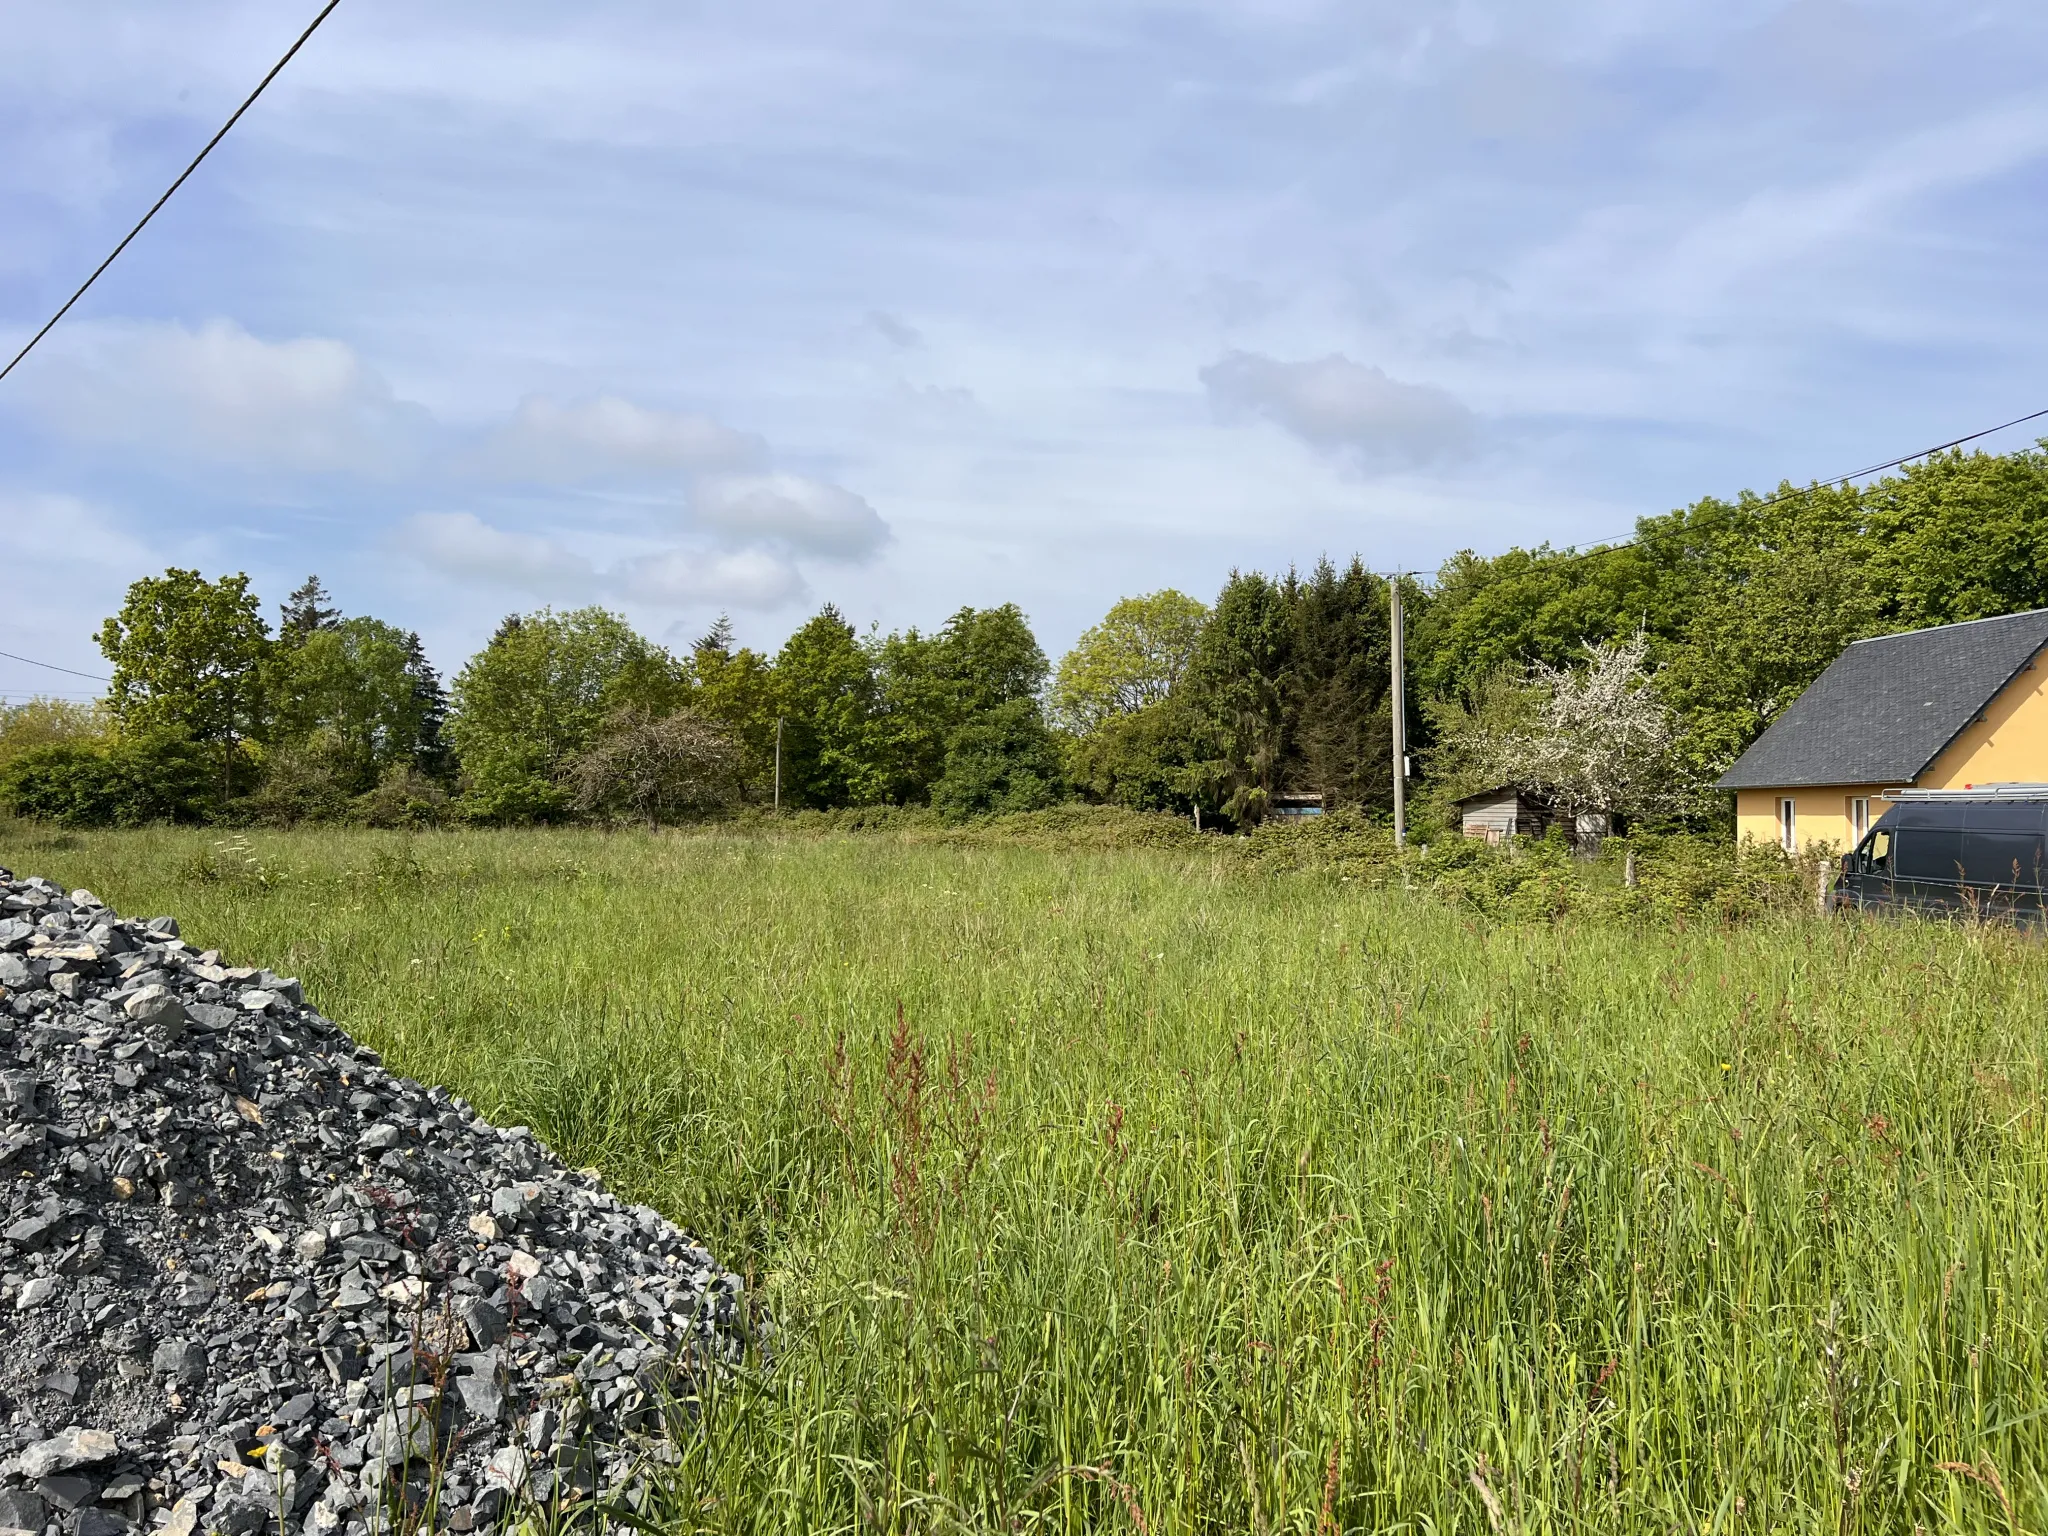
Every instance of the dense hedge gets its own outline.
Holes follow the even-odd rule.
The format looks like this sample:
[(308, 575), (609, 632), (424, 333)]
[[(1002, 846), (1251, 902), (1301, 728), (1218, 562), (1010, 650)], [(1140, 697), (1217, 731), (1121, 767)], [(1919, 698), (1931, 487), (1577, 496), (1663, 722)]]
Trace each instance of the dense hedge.
[(160, 734), (107, 740), (60, 742), (28, 749), (0, 766), (0, 804), (13, 814), (69, 826), (138, 826), (156, 822), (190, 822), (204, 820), (218, 784), (203, 750), (179, 734)]

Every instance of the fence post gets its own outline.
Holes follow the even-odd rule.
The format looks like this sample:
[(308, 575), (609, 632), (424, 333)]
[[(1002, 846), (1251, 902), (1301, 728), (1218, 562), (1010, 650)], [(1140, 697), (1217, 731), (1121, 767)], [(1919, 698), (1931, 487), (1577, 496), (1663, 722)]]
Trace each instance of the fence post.
[(1827, 917), (1829, 910), (1829, 883), (1830, 867), (1827, 859), (1821, 858), (1816, 863), (1816, 891), (1817, 913), (1820, 917)]

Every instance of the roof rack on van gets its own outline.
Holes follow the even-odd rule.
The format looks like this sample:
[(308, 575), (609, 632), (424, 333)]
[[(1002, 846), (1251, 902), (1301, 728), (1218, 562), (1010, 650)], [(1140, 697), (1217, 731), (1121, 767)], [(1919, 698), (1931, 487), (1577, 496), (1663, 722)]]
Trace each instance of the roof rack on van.
[(1990, 783), (1959, 789), (1923, 789), (1901, 788), (1881, 791), (1880, 798), (1897, 802), (1912, 802), (2003, 799), (2025, 800), (2048, 799), (2048, 783)]

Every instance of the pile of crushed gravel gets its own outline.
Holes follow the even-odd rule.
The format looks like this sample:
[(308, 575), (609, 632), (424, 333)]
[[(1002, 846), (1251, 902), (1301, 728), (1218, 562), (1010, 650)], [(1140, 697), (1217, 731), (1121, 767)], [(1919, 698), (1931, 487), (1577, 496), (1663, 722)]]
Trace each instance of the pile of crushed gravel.
[(78, 1536), (277, 1529), (354, 1536), (424, 1521), (459, 1531), (485, 1528), (529, 1507), (642, 1499), (649, 1465), (664, 1459), (692, 1379), (739, 1352), (741, 1282), (651, 1208), (626, 1206), (550, 1156), (526, 1128), (495, 1129), (461, 1099), (384, 1071), (377, 1056), (304, 1004), (298, 983), (185, 946), (171, 918), (123, 921), (92, 896), (0, 870), (0, 1502), (0, 1529)]

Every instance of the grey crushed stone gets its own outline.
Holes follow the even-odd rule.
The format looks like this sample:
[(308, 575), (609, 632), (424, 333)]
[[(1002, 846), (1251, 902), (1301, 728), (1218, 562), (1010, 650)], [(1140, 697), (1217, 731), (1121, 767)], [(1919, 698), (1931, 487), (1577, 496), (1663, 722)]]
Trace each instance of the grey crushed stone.
[(673, 1458), (694, 1381), (739, 1356), (745, 1314), (740, 1281), (652, 1209), (625, 1205), (552, 1157), (524, 1127), (494, 1128), (461, 1099), (385, 1071), (378, 1057), (306, 1004), (297, 981), (191, 949), (170, 918), (122, 920), (92, 895), (0, 871), (0, 1317), (0, 1528), (63, 1536), (252, 1535), (283, 1526), (307, 1536), (369, 1536), (401, 1501), (418, 1510), (433, 1496), (441, 1526), (480, 1531), (534, 1503), (643, 1502), (650, 1469)]

